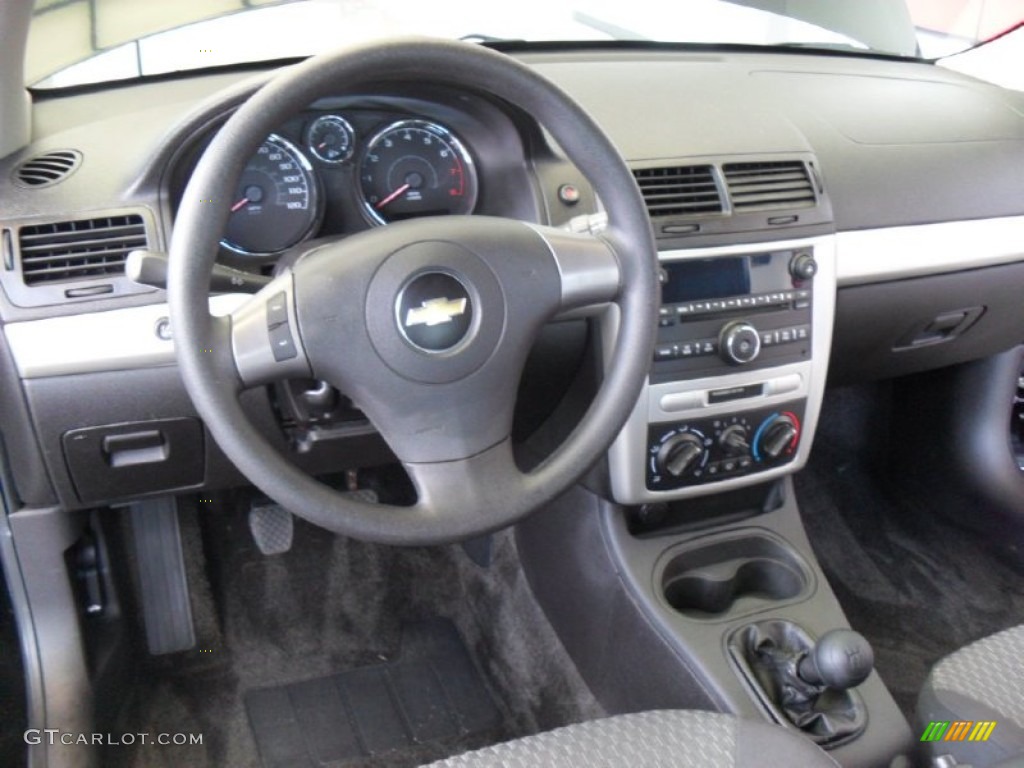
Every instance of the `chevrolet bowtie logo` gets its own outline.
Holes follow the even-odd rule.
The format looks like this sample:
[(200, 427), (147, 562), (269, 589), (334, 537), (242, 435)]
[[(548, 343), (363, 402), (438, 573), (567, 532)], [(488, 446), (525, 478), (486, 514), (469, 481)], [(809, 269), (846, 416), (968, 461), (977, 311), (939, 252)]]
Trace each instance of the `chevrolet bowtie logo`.
[(421, 307), (409, 308), (405, 322), (405, 327), (411, 327), (419, 325), (434, 326), (450, 322), (456, 317), (463, 315), (466, 311), (467, 299), (463, 298), (452, 300), (443, 297), (422, 302)]

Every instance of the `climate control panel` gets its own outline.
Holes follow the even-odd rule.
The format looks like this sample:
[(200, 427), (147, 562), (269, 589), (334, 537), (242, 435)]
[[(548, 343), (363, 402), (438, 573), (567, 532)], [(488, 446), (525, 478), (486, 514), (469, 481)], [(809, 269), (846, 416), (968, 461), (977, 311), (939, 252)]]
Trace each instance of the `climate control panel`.
[(785, 464), (794, 458), (800, 443), (803, 403), (799, 402), (786, 406), (752, 410), (724, 416), (697, 418), (683, 422), (652, 424), (648, 426), (648, 449), (646, 455), (646, 485), (650, 491), (662, 491), (703, 484), (754, 473)]

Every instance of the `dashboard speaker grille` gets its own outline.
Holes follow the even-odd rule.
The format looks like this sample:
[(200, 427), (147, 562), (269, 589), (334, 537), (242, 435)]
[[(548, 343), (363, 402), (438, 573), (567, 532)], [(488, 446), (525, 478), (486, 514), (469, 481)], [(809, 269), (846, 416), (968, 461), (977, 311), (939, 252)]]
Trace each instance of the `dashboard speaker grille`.
[(634, 169), (633, 174), (639, 186), (651, 218), (692, 214), (717, 214), (723, 212), (723, 205), (719, 189), (715, 181), (711, 165)]
[(805, 164), (798, 160), (737, 163), (728, 163), (723, 166), (723, 172), (733, 209), (738, 212), (785, 209), (812, 206), (817, 202), (813, 184)]
[(126, 257), (131, 250), (147, 248), (147, 240), (144, 222), (139, 214), (126, 215), (25, 226), (20, 228), (18, 237), (22, 274), (25, 285), (87, 279), (111, 275), (123, 275)]
[(59, 150), (36, 156), (18, 165), (14, 172), (14, 178), (21, 186), (33, 188), (45, 187), (58, 183), (75, 171), (81, 162), (81, 154), (74, 150)]

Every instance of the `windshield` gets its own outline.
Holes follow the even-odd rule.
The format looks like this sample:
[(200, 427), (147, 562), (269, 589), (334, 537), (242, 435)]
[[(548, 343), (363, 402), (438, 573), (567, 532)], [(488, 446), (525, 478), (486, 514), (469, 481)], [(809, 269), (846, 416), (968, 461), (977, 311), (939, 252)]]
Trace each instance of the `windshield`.
[(1019, 22), (1020, 0), (669, 0), (517, 0), (499, 3), (482, 0), (309, 0), (175, 0), (135, 2), (120, 0), (36, 0), (26, 62), (27, 84), (39, 89), (115, 80), (192, 69), (312, 55), (345, 43), (407, 33), (474, 40), (573, 41), (632, 41), (707, 44), (782, 45), (930, 58), (963, 51)]

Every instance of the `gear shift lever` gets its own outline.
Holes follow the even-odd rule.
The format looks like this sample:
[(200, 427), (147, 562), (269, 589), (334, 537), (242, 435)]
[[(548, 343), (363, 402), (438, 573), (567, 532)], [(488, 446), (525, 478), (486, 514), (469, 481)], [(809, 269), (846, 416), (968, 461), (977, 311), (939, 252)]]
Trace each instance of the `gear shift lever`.
[(864, 637), (848, 629), (834, 629), (821, 635), (817, 642), (798, 625), (786, 620), (768, 619), (749, 624), (735, 631), (729, 638), (729, 650), (744, 676), (766, 703), (776, 720), (790, 723), (803, 732), (817, 744), (831, 748), (857, 737), (867, 726), (866, 706), (856, 687), (871, 674), (874, 654)]
[(871, 673), (873, 666), (873, 652), (869, 642), (860, 634), (850, 629), (834, 629), (822, 635), (814, 646), (799, 662), (797, 669), (799, 677), (804, 681), (813, 685), (822, 685), (835, 690), (845, 690), (861, 684)]

